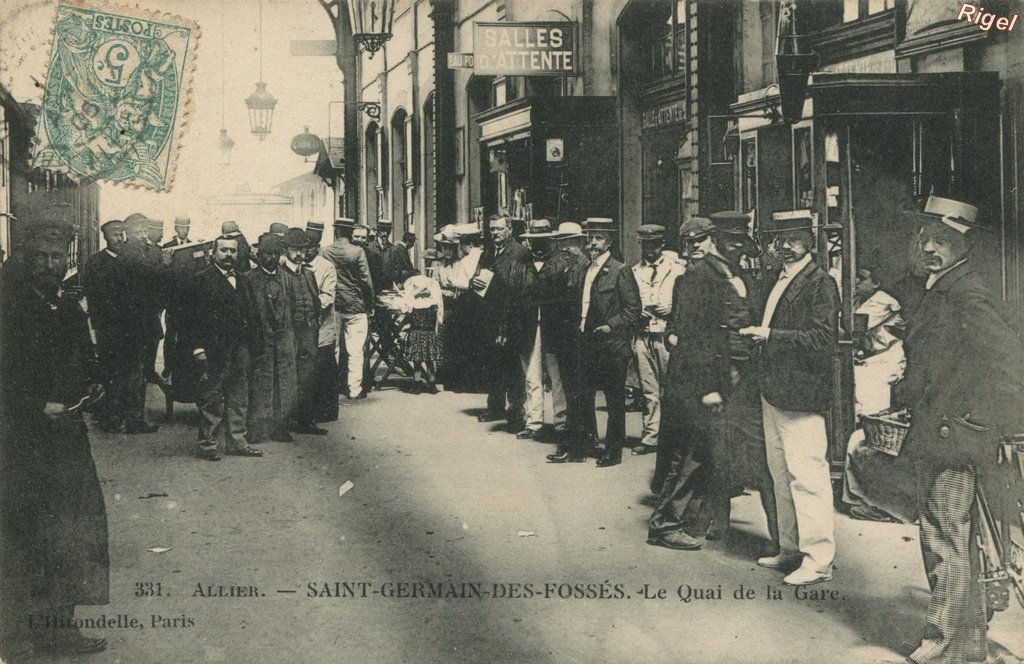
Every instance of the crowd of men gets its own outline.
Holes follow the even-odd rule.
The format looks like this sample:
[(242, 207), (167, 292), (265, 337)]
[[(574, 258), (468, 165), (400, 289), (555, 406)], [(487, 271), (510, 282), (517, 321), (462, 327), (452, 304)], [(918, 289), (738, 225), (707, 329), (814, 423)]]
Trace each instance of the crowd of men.
[[(666, 249), (666, 227), (646, 223), (637, 229), (641, 260), (627, 267), (616, 254), (618, 227), (607, 217), (558, 224), (536, 218), (518, 229), (516, 220), (495, 214), (486, 225), (462, 224), (441, 229), (429, 271), (443, 297), (428, 328), (442, 352), (426, 356), (453, 386), (478, 368), (488, 379), (482, 422), (504, 420), (517, 439), (541, 438), (549, 421), (559, 447), (546, 460), (553, 464), (582, 463), (595, 457), (598, 469), (620, 465), (626, 445), (626, 387), (633, 368), (643, 397), (642, 432), (631, 454), (655, 453), (648, 544), (692, 552), (729, 529), (730, 501), (746, 487), (759, 489), (773, 546), (756, 564), (784, 572), (784, 583), (798, 586), (831, 581), (836, 548), (824, 413), (830, 408), (841, 299), (835, 281), (815, 260), (816, 238), (810, 220), (790, 219), (762, 230), (770, 255), (750, 236), (748, 215), (726, 211), (687, 220), (678, 232), (684, 258)], [(262, 457), (259, 442), (293, 440), (292, 434), (327, 435), (318, 424), (338, 419), (338, 394), (361, 400), (374, 385), (366, 351), (371, 333), (384, 334), (390, 317), (384, 295), (418, 274), (409, 255), (415, 236), (390, 244), (391, 225), (379, 222), (375, 232), (347, 218), (334, 222), (334, 242), (322, 248), (323, 225), (312, 221), (303, 229), (275, 223), (251, 246), (233, 221), (209, 244), (189, 241), (189, 220), (176, 219), (175, 238), (161, 247), (162, 223), (138, 214), (102, 225), (106, 247), (88, 260), (83, 276), (97, 359), (81, 309), (59, 297), (68, 238), (45, 224), (27, 234), (18, 261), (3, 276), (3, 412), (4, 569), (17, 571), (8, 587), (61, 616), (73, 616), (75, 604), (106, 602), (108, 567), (105, 516), (80, 407), (105, 391), (95, 410), (96, 424), (106, 431), (145, 435), (158, 429), (144, 418), (147, 381), (200, 408), (197, 458)], [(920, 302), (907, 316), (905, 376), (894, 386), (892, 405), (910, 407), (913, 416), (904, 454), (914, 465), (923, 554), (932, 592), (924, 638), (907, 662), (984, 661), (985, 610), (977, 575), (975, 489), (992, 475), (995, 440), (1024, 428), (1024, 370), (1019, 341), (971, 262), (976, 208), (934, 197), (921, 213), (913, 213), (920, 266), (927, 275)], [(56, 645), (64, 652), (100, 651), (106, 644), (69, 630)], [(778, 264), (778, 275), (758, 283), (751, 279), (750, 258)], [(594, 397), (602, 391), (608, 418), (601, 440)], [(868, 302), (877, 290), (868, 273), (858, 296)], [(164, 338), (165, 373), (155, 371), (159, 339)], [(52, 595), (32, 596), (43, 578), (57, 590)], [(59, 534), (61, 524), (73, 522), (75, 538)], [(48, 492), (46, 515), (32, 501)], [(545, 385), (552, 393), (550, 418), (545, 412)], [(874, 299), (893, 311), (892, 297)]]

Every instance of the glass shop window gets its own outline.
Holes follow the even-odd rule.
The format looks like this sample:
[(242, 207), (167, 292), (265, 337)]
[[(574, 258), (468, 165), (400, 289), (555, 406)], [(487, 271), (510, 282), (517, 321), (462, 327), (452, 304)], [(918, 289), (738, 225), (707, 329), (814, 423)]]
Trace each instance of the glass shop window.
[(685, 74), (687, 37), (686, 28), (686, 2), (680, 1), (675, 3), (664, 2), (659, 4), (654, 24), (650, 29), (644, 31), (645, 39), (643, 46), (646, 77), (651, 80), (677, 75)]
[(844, 0), (843, 5), (843, 23), (852, 22), (893, 8), (896, 0)]

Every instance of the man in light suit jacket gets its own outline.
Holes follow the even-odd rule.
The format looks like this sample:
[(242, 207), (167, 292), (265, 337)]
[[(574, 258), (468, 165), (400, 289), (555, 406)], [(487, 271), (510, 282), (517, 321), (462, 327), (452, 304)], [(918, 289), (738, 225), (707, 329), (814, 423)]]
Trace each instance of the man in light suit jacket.
[(239, 254), (239, 241), (233, 237), (221, 236), (214, 242), (213, 265), (195, 275), (190, 282), (184, 341), (192, 351), (200, 378), (197, 388), (197, 402), (202, 418), (200, 424), (199, 458), (210, 461), (221, 460), (218, 450), (220, 439), (226, 439), (226, 454), (247, 457), (261, 457), (262, 452), (248, 445), (246, 435), (249, 394), (250, 350), (257, 345), (259, 334), (255, 300), (247, 281), (235, 272)]
[(669, 353), (665, 344), (665, 334), (668, 317), (671, 313), (674, 284), (684, 271), (682, 264), (663, 256), (665, 227), (652, 224), (643, 224), (637, 230), (642, 257), (631, 269), (639, 290), (642, 307), (642, 318), (640, 326), (633, 339), (633, 351), (640, 379), (644, 402), (641, 442), (631, 451), (635, 455), (645, 454), (656, 451), (658, 445), (661, 414), (661, 385), (667, 369)]
[(828, 464), (826, 459), (827, 441), (824, 412), (829, 408), (832, 390), (832, 359), (837, 339), (839, 297), (835, 282), (812, 258), (814, 236), (808, 219), (780, 221), (774, 230), (774, 247), (784, 265), (766, 300), (760, 325), (740, 329), (740, 334), (759, 344), (759, 379), (768, 466), (773, 479), (777, 505), (780, 554), (758, 558), (758, 565), (790, 571), (783, 581), (790, 585), (806, 585), (832, 579), (832, 565), (835, 552), (832, 495)]
[(638, 288), (631, 271), (609, 253), (615, 231), (613, 220), (606, 218), (588, 218), (583, 226), (590, 240), (589, 248), (592, 262), (584, 276), (580, 328), (582, 335), (580, 364), (582, 383), (581, 409), (587, 431), (595, 437), (597, 432), (594, 399), (597, 390), (604, 392), (608, 414), (604, 453), (597, 461), (597, 467), (609, 467), (619, 464), (625, 439), (625, 380), (632, 351), (631, 344), (633, 334), (641, 319), (642, 308)]

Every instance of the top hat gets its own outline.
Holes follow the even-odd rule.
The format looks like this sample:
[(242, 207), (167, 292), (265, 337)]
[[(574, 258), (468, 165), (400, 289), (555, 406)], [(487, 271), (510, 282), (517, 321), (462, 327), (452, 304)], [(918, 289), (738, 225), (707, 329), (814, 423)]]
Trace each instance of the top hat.
[(270, 224), (268, 232), (284, 237), (283, 236), (287, 233), (288, 229), (287, 225), (283, 223), (279, 222), (274, 222)]
[(703, 239), (712, 233), (715, 228), (711, 220), (705, 217), (692, 217), (684, 222), (680, 228), (679, 233), (681, 239), (688, 240)]
[(605, 217), (588, 217), (583, 223), (583, 228), (586, 233), (592, 233), (597, 232), (610, 233), (617, 232), (613, 219)]
[(978, 208), (969, 204), (954, 200), (930, 195), (926, 202), (923, 212), (908, 211), (903, 214), (922, 225), (929, 223), (941, 223), (953, 229), (962, 234), (972, 229), (981, 227), (977, 223)]
[(527, 223), (526, 232), (522, 233), (520, 237), (525, 238), (550, 238), (555, 235), (552, 231), (551, 222), (547, 219), (541, 218), (531, 220)]
[(560, 240), (578, 238), (583, 238), (586, 237), (580, 224), (573, 222), (561, 222), (553, 235), (554, 238)]
[(638, 241), (663, 241), (666, 230), (664, 226), (653, 224), (643, 224), (638, 227), (637, 232)]
[(276, 234), (267, 232), (261, 235), (258, 240), (257, 246), (260, 251), (284, 251), (286, 244), (284, 238)]
[(306, 233), (302, 228), (294, 227), (287, 229), (284, 238), (286, 243), (289, 248), (305, 248), (310, 246), (309, 240)]
[(174, 227), (186, 227), (190, 226), (190, 218), (185, 216), (179, 216), (174, 218)]
[(306, 225), (306, 231), (318, 232), (322, 234), (325, 228), (324, 223), (317, 221), (309, 220)]
[(342, 217), (337, 219), (333, 222), (333, 226), (335, 230), (342, 229), (353, 229), (356, 227), (356, 223), (354, 219), (350, 218), (346, 218)]
[(126, 229), (124, 222), (121, 220), (114, 220), (108, 221), (101, 225), (100, 230), (104, 233), (123, 233)]

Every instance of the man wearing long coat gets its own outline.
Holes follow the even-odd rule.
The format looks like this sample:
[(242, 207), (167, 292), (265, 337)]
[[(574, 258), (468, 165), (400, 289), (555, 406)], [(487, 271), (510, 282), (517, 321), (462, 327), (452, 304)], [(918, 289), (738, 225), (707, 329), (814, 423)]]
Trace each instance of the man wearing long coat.
[(911, 317), (904, 343), (908, 369), (895, 391), (896, 403), (911, 408), (911, 427), (901, 452), (914, 462), (918, 491), (922, 554), (931, 592), (922, 642), (907, 660), (916, 664), (986, 661), (987, 647), (984, 600), (978, 578), (980, 563), (976, 539), (978, 516), (974, 505), (977, 486), (985, 486), (987, 495), (998, 501), (1006, 489), (994, 481), (998, 438), (1024, 430), (1024, 365), (1021, 345), (997, 301), (974, 266), (966, 234), (973, 226), (976, 209), (961, 202), (931, 197), (923, 213), (907, 215), (921, 227), (918, 246), (929, 275), (924, 298)]
[(296, 283), (294, 276), (280, 268), (280, 259), (284, 250), (284, 240), (276, 234), (264, 233), (257, 244), (259, 266), (242, 276), (248, 281), (254, 295), (261, 341), (252, 354), (251, 361), (249, 420), (250, 443), (257, 443), (267, 439), (289, 443), (294, 440), (287, 431), (286, 420), (295, 408), (298, 395), (293, 306)]
[(0, 463), (0, 646), (7, 657), (14, 645), (27, 642), (28, 647), (63, 653), (96, 652), (105, 648), (106, 640), (83, 637), (73, 625), (75, 605), (103, 605), (109, 601), (109, 564), (105, 505), (80, 407), (84, 396), (96, 393), (98, 373), (84, 313), (77, 302), (59, 298), (59, 288), (66, 269), (70, 231), (65, 227), (40, 223), (28, 226), (22, 260), (6, 270), (0, 301)]

